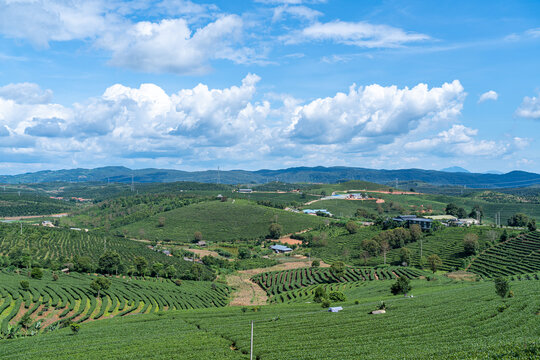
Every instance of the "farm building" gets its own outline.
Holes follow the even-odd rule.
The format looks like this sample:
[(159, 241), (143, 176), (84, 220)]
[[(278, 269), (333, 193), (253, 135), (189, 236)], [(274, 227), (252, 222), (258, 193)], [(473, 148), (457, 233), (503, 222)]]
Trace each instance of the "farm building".
[(252, 193), (253, 191), (252, 189), (248, 188), (244, 189), (238, 189), (238, 192), (241, 193)]
[(340, 306), (338, 307), (329, 307), (328, 312), (332, 312), (336, 313), (344, 309)]
[(397, 217), (391, 219), (407, 227), (412, 226), (410, 225), (416, 224), (420, 226), (422, 230), (427, 230), (431, 229), (432, 224), (433, 220), (432, 219), (424, 218), (420, 218), (414, 215), (401, 215)]
[(282, 245), (273, 245), (269, 247), (277, 253), (284, 253), (291, 252), (292, 250), (292, 249), (286, 246)]

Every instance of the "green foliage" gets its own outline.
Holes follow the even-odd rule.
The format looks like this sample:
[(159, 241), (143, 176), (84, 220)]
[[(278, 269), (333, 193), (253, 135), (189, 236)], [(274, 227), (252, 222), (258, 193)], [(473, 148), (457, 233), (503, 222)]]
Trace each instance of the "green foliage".
[(327, 294), (325, 288), (321, 286), (320, 286), (315, 289), (314, 294), (313, 301), (317, 303), (319, 303), (326, 299), (327, 298)]
[(20, 284), (21, 289), (25, 290), (25, 291), (29, 289), (29, 282), (26, 280), (21, 280), (19, 284)]
[(33, 267), (31, 272), (30, 275), (32, 278), (37, 279), (42, 279), (43, 275), (43, 270), (41, 268), (35, 267)]
[(469, 233), (465, 235), (463, 244), (465, 253), (469, 254), (476, 254), (479, 249), (478, 237), (479, 236), (473, 233)]
[(320, 260), (316, 259), (314, 259), (311, 264), (311, 266), (316, 268), (320, 266)]
[(330, 307), (331, 303), (329, 299), (323, 299), (321, 303), (321, 307), (323, 308), (327, 308)]
[(342, 277), (345, 272), (345, 264), (341, 261), (337, 261), (333, 263), (332, 262), (330, 269), (333, 274), (338, 277)]
[(440, 257), (436, 254), (431, 254), (427, 259), (427, 261), (432, 272), (435, 273), (440, 267), (443, 263)]
[(108, 279), (104, 277), (99, 277), (95, 279), (90, 283), (90, 288), (95, 292), (98, 298), (100, 297), (100, 293), (102, 290), (106, 290), (110, 287), (111, 283), (110, 279)]
[(509, 292), (510, 291), (510, 287), (509, 283), (507, 279), (503, 277), (496, 277), (494, 281), (496, 294), (500, 296), (501, 298), (505, 298)]
[(536, 220), (535, 219), (531, 219), (528, 223), (527, 226), (528, 230), (532, 232), (537, 230)]
[[(282, 233), (294, 233), (309, 228), (314, 228), (321, 224), (322, 220), (316, 217), (257, 205), (245, 200), (236, 200), (234, 203), (230, 202), (209, 201), (193, 204), (162, 213), (156, 216), (146, 217), (140, 221), (115, 229), (115, 232), (122, 233), (125, 229), (131, 237), (139, 237), (139, 231), (143, 228), (145, 239), (156, 240), (186, 242), (192, 242), (194, 231), (200, 231), (204, 226), (204, 238), (208, 241), (229, 241), (243, 239), (256, 239), (263, 238), (268, 234), (271, 221), (277, 215), (279, 219), (279, 223), (282, 227)], [(160, 228), (155, 226), (157, 216), (163, 216), (166, 220), (165, 226)]]
[(404, 262), (406, 265), (410, 265), (411, 263), (411, 251), (406, 247), (404, 247), (400, 249), (399, 254), (400, 258), (400, 262), (403, 264)]
[(70, 328), (73, 334), (78, 334), (80, 330), (81, 326), (81, 325), (76, 323), (72, 323), (71, 325), (70, 323)]
[(281, 236), (283, 229), (283, 227), (279, 224), (274, 222), (269, 225), (269, 237), (272, 239), (279, 239)]
[(116, 251), (108, 250), (99, 258), (99, 267), (102, 272), (110, 274), (114, 273), (117, 274), (119, 269), (121, 265), (121, 261), (120, 256)]
[(351, 234), (355, 234), (358, 230), (358, 226), (354, 221), (350, 221), (346, 223), (346, 227), (347, 231)]
[(396, 280), (396, 282), (391, 286), (390, 290), (393, 295), (403, 294), (407, 294), (412, 288), (411, 284), (410, 286), (410, 280), (405, 277), (401, 277)]
[(339, 291), (333, 291), (328, 294), (328, 299), (333, 302), (342, 302), (346, 301), (346, 297), (344, 293)]
[(522, 213), (516, 213), (507, 220), (508, 226), (521, 227), (526, 227), (529, 221), (529, 220), (528, 216)]

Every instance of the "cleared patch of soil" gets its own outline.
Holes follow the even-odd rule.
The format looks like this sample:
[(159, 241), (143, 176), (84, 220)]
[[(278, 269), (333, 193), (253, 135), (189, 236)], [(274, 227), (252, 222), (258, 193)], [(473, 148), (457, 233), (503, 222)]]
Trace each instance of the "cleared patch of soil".
[(471, 281), (475, 281), (475, 280), (477, 276), (476, 274), (464, 271), (454, 271), (456, 272), (451, 272), (446, 274), (447, 277), (454, 280)]

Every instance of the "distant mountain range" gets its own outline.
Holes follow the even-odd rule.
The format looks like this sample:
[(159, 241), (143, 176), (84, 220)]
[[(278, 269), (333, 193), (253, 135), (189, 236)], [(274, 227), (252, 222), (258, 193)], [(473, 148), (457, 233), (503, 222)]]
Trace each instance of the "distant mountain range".
[(452, 166), (454, 167), (450, 167), (442, 169), (439, 171), (448, 172), (453, 172), (470, 173), (469, 171), (461, 167), (457, 166)]
[(343, 167), (299, 167), (276, 170), (261, 170), (255, 171), (235, 170), (223, 171), (211, 170), (190, 172), (186, 171), (166, 169), (142, 169), (134, 170), (124, 167), (103, 167), (92, 169), (75, 169), (51, 171), (44, 171), (15, 175), (0, 175), (0, 183), (9, 184), (55, 182), (84, 182), (89, 181), (130, 183), (132, 180), (137, 183), (188, 181), (211, 183), (221, 182), (227, 184), (257, 184), (278, 181), (290, 183), (304, 182), (313, 183), (333, 183), (351, 180), (360, 180), (392, 185), (397, 181), (419, 181), (436, 185), (445, 185), (464, 186), (472, 188), (495, 188), (524, 187), (540, 183), (540, 174), (518, 171), (514, 171), (504, 174), (485, 174), (462, 172), (453, 172), (417, 169), (381, 170), (363, 168)]

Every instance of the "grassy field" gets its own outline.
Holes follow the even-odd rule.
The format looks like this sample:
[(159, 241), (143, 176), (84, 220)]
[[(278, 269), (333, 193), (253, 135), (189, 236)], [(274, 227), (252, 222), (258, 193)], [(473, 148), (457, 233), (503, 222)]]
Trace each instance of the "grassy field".
[[(304, 215), (258, 205), (246, 200), (236, 200), (227, 202), (211, 201), (190, 205), (185, 207), (158, 214), (147, 219), (122, 227), (119, 231), (127, 230), (130, 236), (147, 238), (153, 240), (167, 240), (183, 242), (192, 242), (195, 231), (200, 231), (206, 241), (224, 241), (248, 239), (256, 239), (267, 235), (269, 226), (277, 215), (277, 221), (283, 228), (283, 233), (291, 233), (318, 226), (323, 223), (323, 219), (314, 216)], [(164, 226), (159, 228), (159, 220), (162, 216), (164, 220)]]
[[(83, 357), (90, 359), (175, 358), (247, 359), (250, 346), (250, 321), (254, 321), (254, 352), (257, 359), (496, 359), (535, 359), (540, 357), (540, 319), (538, 313), (540, 309), (540, 280), (510, 282), (515, 297), (506, 300), (507, 307), (502, 311), (497, 310), (503, 302), (495, 293), (493, 281), (459, 282), (442, 278), (436, 281), (412, 280), (414, 299), (390, 295), (389, 288), (392, 281), (367, 282), (364, 286), (352, 287), (345, 290), (348, 301), (339, 304), (345, 309), (338, 313), (329, 313), (316, 304), (273, 305), (260, 307), (258, 312), (247, 308), (246, 313), (237, 307), (183, 311), (106, 320), (83, 324), (79, 334), (71, 335), (69, 329), (61, 329), (43, 336), (0, 341), (1, 359), (69, 359)], [(376, 308), (382, 299), (387, 305), (387, 314), (374, 316), (367, 313)]]

